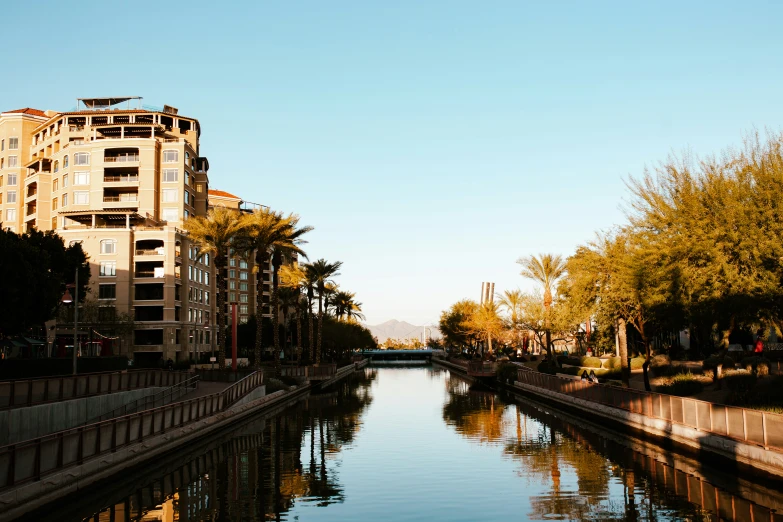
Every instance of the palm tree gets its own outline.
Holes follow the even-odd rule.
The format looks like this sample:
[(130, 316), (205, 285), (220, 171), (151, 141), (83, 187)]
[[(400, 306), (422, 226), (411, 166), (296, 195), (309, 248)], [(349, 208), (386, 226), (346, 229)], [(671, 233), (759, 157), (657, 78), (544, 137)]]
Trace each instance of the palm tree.
[(339, 321), (345, 315), (347, 310), (351, 305), (356, 294), (350, 292), (344, 291), (337, 291), (332, 298), (332, 302), (334, 303), (335, 311), (335, 315)]
[(226, 268), (228, 257), (244, 232), (245, 222), (236, 211), (221, 207), (217, 207), (208, 211), (207, 216), (198, 216), (189, 218), (184, 224), (184, 228), (188, 231), (189, 238), (198, 249), (200, 255), (212, 255), (216, 273), (216, 311), (218, 327), (216, 337), (218, 352), (219, 369), (225, 369), (225, 298), (227, 290)]
[(519, 338), (520, 312), (521, 312), (524, 300), (524, 295), (521, 290), (517, 289), (513, 290), (505, 290), (502, 294), (498, 294), (498, 302), (499, 306), (505, 309), (509, 314), (509, 325), (516, 334), (518, 345), (519, 343)]
[(309, 337), (310, 358), (311, 362), (315, 357), (315, 340), (314, 331), (313, 308), (314, 295), (317, 284), (317, 275), (310, 264), (304, 265), (305, 273), (305, 283), (307, 301)]
[(318, 330), (316, 350), (316, 365), (320, 365), (321, 355), (323, 320), (324, 311), (323, 308), (323, 303), (326, 292), (326, 285), (331, 282), (330, 278), (339, 275), (338, 271), (343, 263), (339, 261), (330, 263), (323, 259), (320, 259), (307, 265), (307, 270), (311, 272), (314, 277), (314, 279), (318, 293)]
[(345, 312), (347, 321), (361, 321), (365, 320), (365, 316), (362, 312), (362, 303), (353, 300), (350, 302), (350, 306), (347, 307)]
[(305, 255), (298, 245), (302, 243), (300, 236), (313, 229), (309, 227), (295, 228), (300, 218), (294, 214), (284, 215), (265, 207), (260, 207), (245, 217), (246, 225), (248, 232), (244, 247), (245, 252), (255, 252), (255, 268), (258, 274), (257, 279), (256, 314), (257, 324), (255, 349), (256, 367), (260, 367), (262, 344), (263, 284), (263, 269), (269, 265), (270, 255), (272, 259), (273, 269), (272, 273), (273, 285), (271, 308), (272, 312), (275, 375), (279, 374), (280, 360), (278, 356), (280, 348), (279, 331), (279, 316), (277, 275), (284, 256)]
[(279, 274), (281, 286), (293, 289), (297, 297), (295, 304), (296, 318), (297, 322), (296, 326), (297, 338), (297, 363), (301, 361), (302, 343), (302, 327), (301, 325), (302, 311), (305, 307), (303, 304), (302, 294), (306, 289), (306, 277), (305, 270), (300, 267), (296, 262), (294, 264), (282, 266)]
[(277, 355), (280, 349), (279, 332), (277, 325), (279, 321), (279, 273), (284, 259), (291, 259), (298, 255), (307, 258), (306, 253), (298, 246), (306, 242), (300, 238), (314, 228), (308, 226), (297, 228), (300, 217), (294, 214), (290, 214), (281, 220), (281, 226), (275, 240), (271, 245), (273, 270), (272, 271), (272, 304), (274, 331), (275, 368), (279, 367), (279, 359)]
[(282, 286), (278, 291), (278, 298), (282, 310), (285, 338), (286, 340), (288, 337), (288, 329), (289, 322), (288, 317), (292, 308), (297, 307), (297, 303), (300, 295), (298, 289), (286, 286)]
[[(339, 292), (339, 288), (337, 284), (333, 282), (327, 282), (324, 287), (324, 314), (329, 316), (329, 312), (330, 306), (335, 307), (335, 295)], [(337, 315), (335, 309), (335, 316)]]
[(269, 266), (269, 253), (271, 246), (279, 236), (283, 218), (282, 214), (265, 207), (259, 207), (251, 213), (244, 215), (246, 233), (240, 243), (242, 252), (248, 256), (254, 255), (254, 270), (256, 274), (256, 336), (254, 350), (256, 368), (260, 368), (262, 351), (263, 297), (264, 269)]
[(545, 337), (547, 355), (551, 360), (551, 332), (549, 328), (549, 316), (551, 307), (553, 300), (553, 291), (558, 280), (564, 276), (566, 271), (566, 266), (565, 262), (560, 255), (546, 254), (539, 254), (539, 256), (531, 256), (516, 260), (522, 267), (521, 275), (538, 283), (543, 287), (543, 303), (547, 318)]

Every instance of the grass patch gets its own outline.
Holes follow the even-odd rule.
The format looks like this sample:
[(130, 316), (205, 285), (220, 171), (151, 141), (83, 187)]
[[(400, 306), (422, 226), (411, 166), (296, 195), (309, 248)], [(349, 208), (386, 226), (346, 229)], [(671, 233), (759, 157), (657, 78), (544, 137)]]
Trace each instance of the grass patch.
[(688, 371), (687, 373), (679, 373), (669, 378), (667, 383), (659, 386), (656, 391), (661, 393), (684, 397), (694, 395), (702, 391), (704, 387), (700, 379)]

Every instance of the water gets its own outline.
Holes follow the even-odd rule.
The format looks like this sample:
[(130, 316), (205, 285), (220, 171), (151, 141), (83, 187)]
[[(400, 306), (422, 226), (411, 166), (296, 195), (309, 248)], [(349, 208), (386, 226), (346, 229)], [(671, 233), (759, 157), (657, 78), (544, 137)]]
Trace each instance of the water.
[(312, 395), (286, 407), (252, 419), (130, 473), (126, 473), (29, 516), (28, 520), (261, 521), (335, 521), (622, 520), (776, 520), (769, 508), (783, 509), (783, 495), (768, 487), (667, 452), (651, 444), (616, 434), (518, 397), (506, 396), (471, 387), (465, 380), (442, 369), (430, 367), (402, 368), (368, 368), (326, 393)]

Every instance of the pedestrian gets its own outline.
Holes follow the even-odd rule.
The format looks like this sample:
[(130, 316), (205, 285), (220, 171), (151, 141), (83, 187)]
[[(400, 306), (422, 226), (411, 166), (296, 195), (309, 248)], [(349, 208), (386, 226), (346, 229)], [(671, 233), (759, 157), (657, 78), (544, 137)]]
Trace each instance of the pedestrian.
[(760, 336), (758, 336), (754, 346), (754, 354), (758, 356), (761, 356), (763, 352), (763, 341)]
[(594, 383), (598, 384), (598, 379), (596, 375), (594, 370), (592, 370), (590, 371), (590, 375), (589, 377), (591, 382)]
[(584, 370), (582, 374), (581, 375), (581, 380), (584, 381), (590, 381), (590, 378), (587, 370)]

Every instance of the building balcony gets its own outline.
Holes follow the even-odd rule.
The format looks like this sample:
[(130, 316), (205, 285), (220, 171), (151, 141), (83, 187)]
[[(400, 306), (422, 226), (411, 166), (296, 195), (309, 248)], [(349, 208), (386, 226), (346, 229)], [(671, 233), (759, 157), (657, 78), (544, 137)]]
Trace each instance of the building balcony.
[(160, 247), (153, 249), (141, 249), (137, 248), (135, 251), (135, 256), (151, 256), (160, 257), (165, 255), (165, 251), (164, 247)]
[(134, 175), (104, 175), (103, 182), (112, 186), (139, 186), (139, 178), (138, 174)]
[(26, 222), (37, 219), (37, 210), (32, 210), (34, 211), (28, 211), (28, 212), (25, 216), (24, 221)]
[(133, 197), (129, 196), (104, 196), (103, 201), (103, 208), (138, 208), (139, 203), (137, 194), (133, 194)]
[(139, 153), (124, 153), (120, 154), (108, 155), (104, 157), (104, 163), (120, 163), (125, 164), (134, 163), (138, 163), (139, 159)]

